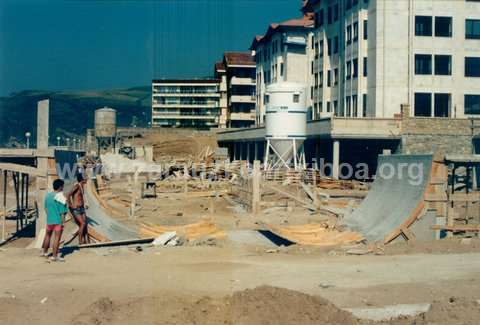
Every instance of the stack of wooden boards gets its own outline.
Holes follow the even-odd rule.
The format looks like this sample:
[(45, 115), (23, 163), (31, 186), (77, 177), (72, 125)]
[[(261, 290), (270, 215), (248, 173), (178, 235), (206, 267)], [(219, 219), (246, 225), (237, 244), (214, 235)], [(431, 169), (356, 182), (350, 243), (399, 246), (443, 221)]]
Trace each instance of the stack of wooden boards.
[(226, 233), (215, 225), (212, 220), (208, 219), (204, 219), (199, 222), (187, 225), (177, 226), (163, 226), (150, 224), (146, 223), (142, 223), (139, 232), (142, 238), (146, 238), (157, 237), (165, 233), (170, 232), (176, 232), (178, 236), (185, 238), (188, 241), (194, 241), (201, 238), (211, 238), (218, 239), (226, 237)]

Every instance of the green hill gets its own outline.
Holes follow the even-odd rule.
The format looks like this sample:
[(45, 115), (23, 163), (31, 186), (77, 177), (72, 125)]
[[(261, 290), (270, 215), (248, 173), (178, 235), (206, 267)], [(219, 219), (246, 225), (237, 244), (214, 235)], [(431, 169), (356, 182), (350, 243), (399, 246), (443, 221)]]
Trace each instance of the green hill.
[(94, 127), (94, 110), (106, 106), (116, 109), (118, 126), (130, 126), (135, 115), (138, 126), (146, 126), (150, 120), (151, 92), (151, 87), (134, 87), (136, 88), (102, 91), (64, 92), (40, 91), (32, 90), (15, 93), (8, 97), (0, 97), (0, 146), (11, 146), (18, 142), (25, 143), (24, 135), (27, 131), (32, 133), (32, 140), (35, 142), (37, 101), (50, 99), (50, 139), (54, 139), (58, 136), (67, 137), (78, 135), (84, 136), (86, 129)]

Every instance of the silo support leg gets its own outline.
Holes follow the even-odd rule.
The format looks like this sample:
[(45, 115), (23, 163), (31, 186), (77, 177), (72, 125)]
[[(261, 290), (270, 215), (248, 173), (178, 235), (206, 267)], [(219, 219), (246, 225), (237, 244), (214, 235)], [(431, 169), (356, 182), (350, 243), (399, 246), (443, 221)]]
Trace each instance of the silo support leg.
[(340, 143), (338, 140), (334, 140), (333, 143), (333, 156), (332, 163), (333, 161), (332, 170), (332, 178), (337, 180), (339, 179), (339, 175), (340, 155)]

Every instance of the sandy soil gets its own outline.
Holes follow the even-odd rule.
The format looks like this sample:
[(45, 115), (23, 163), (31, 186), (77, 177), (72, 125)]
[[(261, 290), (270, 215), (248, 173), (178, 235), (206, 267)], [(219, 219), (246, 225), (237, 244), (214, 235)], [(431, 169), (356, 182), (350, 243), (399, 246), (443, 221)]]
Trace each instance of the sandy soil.
[[(37, 251), (9, 247), (0, 249), (0, 318), (7, 324), (127, 324), (131, 323), (154, 324), (212, 324), (235, 323), (264, 324), (268, 321), (262, 317), (279, 312), (269, 302), (272, 291), (260, 292), (259, 296), (243, 293), (233, 297), (224, 297), (244, 290), (266, 285), (293, 290), (329, 300), (338, 307), (368, 307), (404, 303), (431, 303), (438, 300), (444, 305), (451, 299), (465, 299), (469, 316), (476, 310), (470, 302), (480, 299), (480, 253), (476, 245), (469, 254), (420, 254), (385, 256), (332, 256), (314, 251), (269, 253), (262, 247), (176, 247), (166, 248), (146, 247), (140, 250), (135, 247), (92, 249), (70, 252), (65, 263), (47, 263), (45, 259), (37, 257)], [(320, 300), (282, 293), (279, 304), (293, 317), (291, 322), (278, 322), (279, 324), (308, 323), (304, 318), (306, 313), (318, 324), (328, 323), (316, 313), (309, 314), (310, 308), (305, 302), (325, 304)], [(237, 308), (226, 306), (236, 299), (250, 303), (241, 305), (241, 314), (236, 316)], [(214, 312), (218, 304), (227, 310), (216, 316)], [(333, 322), (343, 316), (332, 316)], [(453, 317), (450, 323), (456, 323)]]

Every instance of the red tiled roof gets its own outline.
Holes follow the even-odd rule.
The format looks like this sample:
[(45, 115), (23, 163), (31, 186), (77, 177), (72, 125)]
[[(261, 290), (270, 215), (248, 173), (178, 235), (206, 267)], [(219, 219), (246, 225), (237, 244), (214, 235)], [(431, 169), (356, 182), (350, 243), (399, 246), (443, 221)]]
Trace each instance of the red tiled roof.
[(250, 48), (252, 50), (256, 48), (258, 44), (265, 40), (265, 41), (269, 39), (274, 33), (283, 28), (304, 28), (313, 27), (314, 21), (313, 15), (307, 14), (300, 18), (292, 19), (279, 23), (274, 23), (270, 24), (269, 28), (264, 36), (260, 38), (257, 35), (254, 39)]
[(227, 70), (225, 68), (225, 66), (222, 61), (218, 61), (220, 62), (216, 62), (215, 65), (215, 70), (218, 71), (223, 71)]
[(252, 56), (250, 52), (225, 52), (224, 56), (226, 65), (249, 65), (247, 66), (255, 65), (254, 57)]

